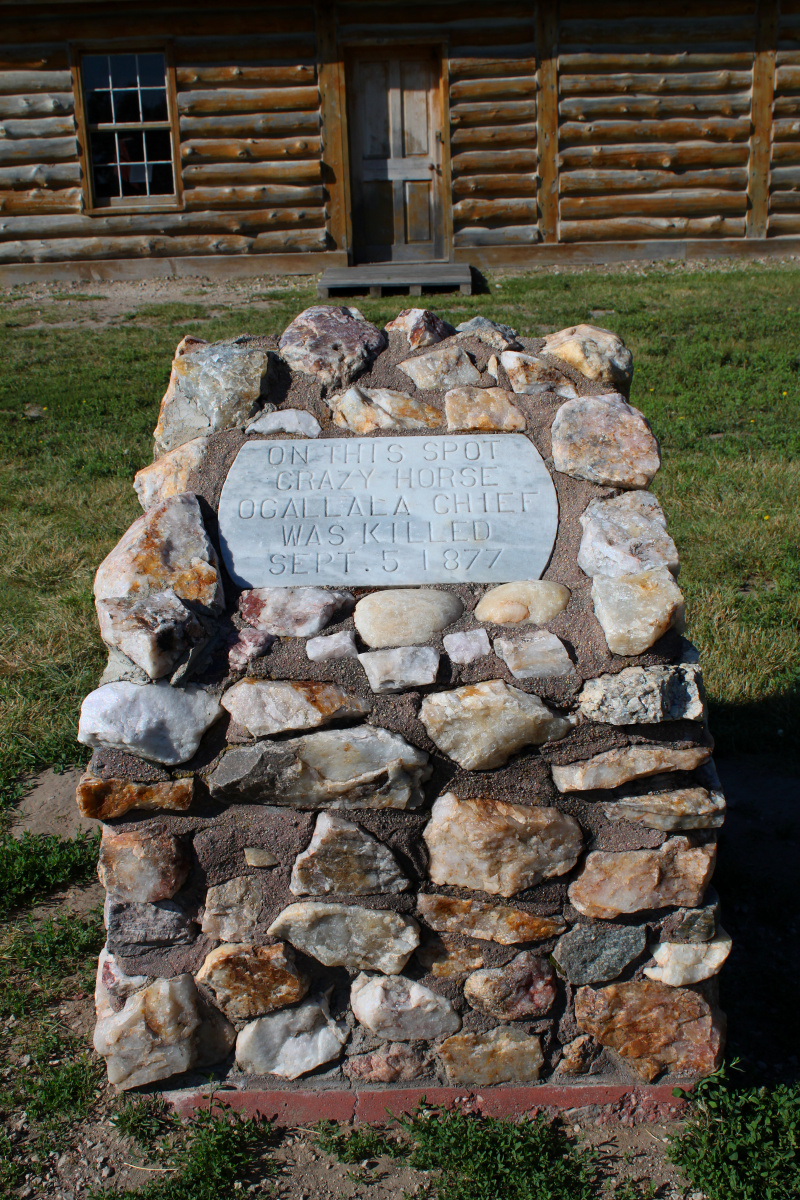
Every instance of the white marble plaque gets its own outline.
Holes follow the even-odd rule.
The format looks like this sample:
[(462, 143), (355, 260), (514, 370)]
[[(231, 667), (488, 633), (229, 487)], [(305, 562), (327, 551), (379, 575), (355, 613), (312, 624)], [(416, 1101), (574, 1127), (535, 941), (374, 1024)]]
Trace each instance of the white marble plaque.
[(233, 581), (244, 587), (320, 585), (377, 587), (458, 582), (496, 583), (539, 578), (549, 561), (557, 530), (559, 505), (549, 472), (534, 445), (523, 434), (484, 434), (476, 435), (249, 441), (242, 447), (225, 481), (218, 512), (222, 556)]

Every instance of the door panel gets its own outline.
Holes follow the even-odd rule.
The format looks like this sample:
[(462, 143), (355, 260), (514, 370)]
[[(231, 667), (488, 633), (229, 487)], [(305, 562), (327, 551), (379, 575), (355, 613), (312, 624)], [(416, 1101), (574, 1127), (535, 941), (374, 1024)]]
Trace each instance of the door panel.
[(428, 48), (404, 47), (397, 50), (371, 48), (352, 53), (348, 63), (348, 105), (353, 206), (353, 234), (357, 261), (424, 261), (444, 257), (441, 168), (440, 66), (438, 58)]

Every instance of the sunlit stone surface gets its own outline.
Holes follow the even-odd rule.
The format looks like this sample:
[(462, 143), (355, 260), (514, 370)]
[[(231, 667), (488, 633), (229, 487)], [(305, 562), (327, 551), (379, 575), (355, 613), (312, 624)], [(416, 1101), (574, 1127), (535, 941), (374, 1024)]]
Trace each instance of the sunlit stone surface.
[(354, 658), (358, 656), (354, 632), (346, 630), (335, 633), (311, 638), (306, 643), (306, 654), (310, 661), (330, 661), (345, 658)]
[(356, 434), (367, 434), (380, 430), (409, 430), (432, 429), (442, 424), (442, 413), (431, 406), (402, 392), (383, 388), (369, 389), (354, 385), (341, 395), (332, 397), (327, 401), (334, 415), (334, 425)]
[(277, 433), (287, 433), (304, 437), (317, 438), (321, 433), (321, 426), (314, 416), (305, 410), (297, 409), (285, 409), (266, 413), (248, 424), (247, 429), (248, 435), (257, 433), (265, 435)]
[(285, 939), (298, 949), (328, 966), (343, 966), (351, 970), (370, 970), (398, 975), (419, 943), (418, 925), (414, 920), (388, 911), (367, 909), (352, 905), (330, 904), (307, 901), (287, 906), (269, 928), (270, 935)]
[(416, 958), (422, 968), (436, 978), (462, 978), (471, 972), (484, 966), (484, 955), (479, 947), (460, 945), (446, 938), (435, 937), (417, 949)]
[(667, 532), (666, 518), (656, 498), (649, 491), (631, 491), (609, 500), (593, 500), (579, 517), (584, 533), (576, 561), (587, 576), (603, 575), (613, 577), (636, 574), (649, 568), (666, 567), (674, 575), (678, 575), (679, 559), (675, 544)]
[(98, 864), (98, 876), (107, 893), (120, 900), (136, 902), (153, 902), (172, 898), (186, 880), (191, 865), (185, 844), (158, 825), (144, 829), (134, 829), (103, 827)]
[(420, 893), (417, 898), (417, 911), (424, 923), (437, 932), (466, 935), (477, 939), (494, 941), (504, 945), (545, 939), (565, 932), (566, 924), (562, 916), (541, 916), (507, 906), (439, 895)]
[(448, 430), (455, 431), (465, 430), (504, 431), (525, 430), (526, 424), (524, 414), (513, 404), (509, 393), (500, 387), (488, 388), (464, 387), (449, 390), (445, 397), (445, 411)]
[(502, 967), (479, 970), (470, 975), (465, 984), (464, 991), (465, 997), (473, 1008), (503, 1021), (542, 1016), (550, 1010), (556, 995), (556, 983), (553, 969), (547, 960), (527, 951), (523, 951)]
[(725, 798), (720, 792), (701, 787), (685, 787), (671, 790), (620, 797), (603, 805), (603, 812), (607, 819), (614, 822), (622, 820), (643, 825), (650, 828), (668, 831), (710, 828), (718, 828), (724, 823), (726, 808)]
[(270, 851), (263, 847), (245, 847), (244, 854), (246, 865), (253, 867), (264, 868), (268, 868), (279, 864), (280, 860)]
[(155, 811), (186, 811), (191, 805), (194, 794), (194, 777), (177, 780), (146, 784), (138, 784), (120, 778), (102, 779), (87, 772), (82, 775), (77, 788), (77, 802), (79, 811), (83, 816), (103, 820), (121, 816), (132, 810)]
[(646, 944), (646, 928), (641, 926), (577, 925), (560, 939), (552, 953), (552, 957), (560, 971), (570, 983), (576, 985), (609, 981), (615, 979), (630, 963), (643, 954)]
[(279, 339), (279, 350), (283, 359), (292, 369), (313, 377), (326, 386), (346, 386), (363, 372), (375, 357), (387, 344), (386, 334), (364, 319), (358, 309), (344, 306), (314, 305), (301, 312), (290, 324)]
[(558, 358), (567, 363), (589, 379), (609, 385), (626, 388), (630, 383), (633, 373), (633, 357), (617, 334), (590, 324), (580, 324), (546, 335), (544, 350), (548, 355)]
[(536, 1081), (544, 1061), (539, 1038), (515, 1027), (494, 1029), (487, 1033), (460, 1033), (447, 1038), (438, 1048), (437, 1053), (444, 1067), (449, 1084), (459, 1086), (489, 1086), (493, 1084)]
[(456, 1032), (461, 1026), (461, 1021), (450, 1001), (418, 983), (402, 976), (372, 977), (362, 974), (353, 981), (351, 989), (351, 1005), (353, 1013), (359, 1022), (377, 1036), (395, 1040), (431, 1039)]
[(146, 986), (149, 978), (147, 975), (129, 975), (123, 970), (115, 956), (104, 947), (99, 953), (96, 980), (96, 995), (98, 1008), (104, 1007), (107, 998), (102, 995), (103, 987), (113, 1000), (121, 1003), (130, 995)]
[(669, 771), (690, 771), (708, 761), (712, 755), (710, 746), (673, 747), (666, 745), (633, 745), (608, 751), (588, 759), (562, 766), (552, 766), (552, 775), (557, 788), (562, 793), (585, 790), (614, 788), (626, 782)]
[(463, 611), (462, 601), (454, 593), (421, 588), (417, 589), (396, 589), (372, 592), (359, 600), (354, 612), (354, 623), (361, 638), (373, 649), (422, 644), (460, 618)]
[(259, 881), (253, 876), (240, 876), (229, 880), (222, 884), (209, 887), (206, 894), (204, 911), (201, 928), (204, 934), (221, 942), (238, 943), (250, 941), (262, 906), (262, 896)]
[(551, 620), (567, 607), (570, 597), (570, 591), (566, 586), (552, 581), (535, 580), (507, 583), (491, 589), (482, 597), (475, 610), (476, 619), (484, 622), (505, 625), (531, 624), (542, 625)]
[(517, 331), (506, 325), (492, 321), (481, 314), (457, 325), (456, 332), (463, 335), (476, 337), (490, 346), (497, 350), (520, 349)]
[(413, 308), (403, 310), (384, 327), (387, 332), (402, 332), (406, 334), (408, 343), (412, 350), (424, 348), (437, 343), (450, 336), (455, 332), (453, 327), (429, 310)]
[(657, 567), (635, 574), (615, 578), (601, 575), (594, 576), (591, 592), (595, 614), (604, 632), (608, 646), (612, 653), (623, 655), (638, 655), (648, 649), (672, 627), (682, 630), (684, 621), (684, 598), (667, 567)]
[(502, 765), (515, 753), (527, 745), (538, 744), (563, 738), (575, 722), (572, 718), (556, 716), (537, 696), (525, 693), (498, 680), (492, 680), (426, 696), (420, 707), (419, 717), (436, 746), (466, 770), (485, 770)]
[(399, 369), (409, 376), (419, 390), (441, 390), (463, 385), (476, 384), (480, 382), (480, 374), (476, 369), (466, 351), (460, 346), (451, 344), (399, 363)]
[(467, 664), (478, 658), (488, 655), (491, 651), (491, 647), (486, 629), (482, 628), (445, 635), (443, 639), (444, 649), (451, 661), (457, 664)]
[(500, 355), (500, 362), (507, 374), (513, 390), (517, 394), (539, 394), (552, 391), (566, 399), (571, 399), (577, 396), (576, 388), (566, 375), (538, 357), (512, 351), (506, 351)]
[(222, 944), (208, 954), (196, 978), (212, 990), (217, 1003), (230, 1021), (245, 1021), (300, 1001), (308, 992), (309, 980), (296, 966), (291, 948), (282, 945), (260, 946), (249, 944)]
[(629, 667), (614, 675), (605, 675), (586, 681), (579, 697), (581, 714), (589, 720), (615, 725), (647, 724), (684, 719), (700, 721), (704, 718), (704, 697), (701, 672), (694, 664), (683, 663), (673, 666)]
[(295, 1079), (323, 1064), (339, 1057), (348, 1034), (346, 1024), (331, 1020), (326, 999), (307, 999), (299, 1006), (280, 1010), (252, 1022), (243, 1028), (236, 1039), (236, 1062), (247, 1075), (271, 1074), (288, 1079)]
[(231, 715), (235, 721), (255, 737), (263, 737), (291, 730), (314, 728), (338, 719), (363, 717), (369, 710), (369, 704), (333, 683), (310, 682), (285, 682), (244, 679), (225, 692), (221, 700), (222, 705)]
[(245, 621), (263, 631), (278, 636), (307, 637), (318, 633), (336, 617), (340, 619), (352, 610), (354, 600), (350, 592), (311, 587), (276, 587), (272, 588), (260, 588), (243, 592), (239, 601), (239, 609)]
[(423, 835), (430, 854), (429, 874), (434, 883), (479, 889), (494, 895), (509, 897), (548, 878), (564, 874), (574, 866), (582, 847), (581, 831), (575, 819), (553, 808), (523, 806), (486, 799), (459, 799), (451, 792), (436, 799)]
[(565, 646), (558, 637), (545, 630), (538, 630), (516, 640), (501, 638), (494, 639), (494, 652), (505, 662), (513, 676), (520, 679), (558, 677), (568, 674), (573, 670), (573, 665)]
[(567, 401), (558, 411), (552, 426), (552, 452), (556, 471), (597, 484), (634, 489), (646, 488), (660, 468), (659, 446), (645, 418), (639, 410), (627, 404), (622, 396), (613, 393), (601, 396), (587, 396)]
[(201, 468), (206, 459), (209, 437), (197, 437), (177, 447), (137, 472), (134, 479), (134, 487), (143, 509), (147, 510), (164, 500), (188, 491), (189, 477)]
[(365, 671), (371, 690), (376, 693), (397, 692), (434, 684), (438, 670), (440, 655), (438, 649), (428, 646), (409, 646), (359, 654), (358, 658)]
[(711, 977), (720, 971), (732, 949), (732, 938), (720, 927), (715, 937), (706, 943), (680, 943), (662, 942), (651, 946), (650, 951), (657, 965), (644, 968), (644, 974), (650, 979), (675, 987), (690, 985)]
[(169, 765), (176, 765), (190, 759), (197, 751), (203, 734), (223, 713), (215, 697), (198, 687), (174, 688), (165, 682), (144, 685), (122, 682), (105, 684), (88, 695), (82, 704), (77, 741), (94, 748), (107, 747)]
[(429, 1071), (427, 1055), (404, 1042), (390, 1042), (367, 1054), (348, 1057), (343, 1064), (343, 1072), (347, 1078), (360, 1082), (381, 1083), (406, 1082), (420, 1077)]
[(657, 849), (616, 852), (592, 852), (587, 856), (580, 875), (569, 887), (570, 901), (580, 912), (589, 917), (611, 919), (621, 914), (676, 905), (691, 907), (701, 904), (704, 891), (713, 873), (716, 851), (716, 845), (692, 847), (687, 838), (675, 837), (670, 839)]
[(328, 813), (322, 813), (317, 818), (313, 836), (308, 848), (297, 857), (292, 870), (290, 889), (295, 895), (394, 893), (405, 891), (409, 884), (390, 851), (385, 845), (353, 823)]

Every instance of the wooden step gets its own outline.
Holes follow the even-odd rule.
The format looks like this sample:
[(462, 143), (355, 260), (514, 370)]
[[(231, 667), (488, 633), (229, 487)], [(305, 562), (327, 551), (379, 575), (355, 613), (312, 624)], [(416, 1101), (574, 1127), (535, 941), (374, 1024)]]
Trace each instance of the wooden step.
[(333, 291), (350, 292), (368, 288), (371, 297), (381, 298), (384, 288), (407, 288), (411, 296), (421, 296), (424, 288), (436, 291), (456, 286), (462, 294), (472, 295), (472, 278), (470, 266), (464, 264), (442, 263), (408, 263), (404, 264), (368, 264), (346, 268), (330, 268), (323, 272), (317, 287), (318, 298), (328, 298)]

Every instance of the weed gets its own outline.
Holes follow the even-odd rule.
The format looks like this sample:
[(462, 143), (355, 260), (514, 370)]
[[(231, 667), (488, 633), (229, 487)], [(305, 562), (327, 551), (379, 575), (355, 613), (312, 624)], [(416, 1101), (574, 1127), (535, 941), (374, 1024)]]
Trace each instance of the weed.
[(17, 1195), (14, 1189), (20, 1184), (23, 1171), (21, 1164), (15, 1160), (13, 1147), (6, 1131), (0, 1127), (0, 1200)]
[(38, 1011), (57, 1000), (63, 992), (64, 982), (75, 975), (82, 990), (90, 990), (95, 968), (95, 960), (106, 939), (101, 910), (82, 917), (72, 914), (65, 914), (36, 923), (30, 917), (12, 928), (0, 954), (0, 1015), (20, 1017)]
[(179, 1125), (177, 1117), (168, 1111), (163, 1097), (159, 1095), (137, 1098), (125, 1097), (111, 1120), (111, 1124), (123, 1135), (137, 1144), (140, 1149), (151, 1150), (159, 1138), (164, 1136)]
[(637, 1181), (627, 1178), (614, 1185), (609, 1195), (609, 1200), (653, 1200), (656, 1195), (656, 1189), (651, 1180)]
[(668, 1156), (685, 1174), (694, 1186), (703, 1190), (711, 1200), (785, 1200), (800, 1193), (800, 1084), (774, 1085), (770, 1088), (734, 1087), (725, 1068), (696, 1085), (688, 1097), (678, 1088), (674, 1094), (691, 1100), (694, 1113), (682, 1132), (670, 1140)]
[(351, 1131), (340, 1132), (337, 1122), (329, 1120), (321, 1120), (314, 1127), (316, 1144), (324, 1152), (330, 1154), (343, 1164), (353, 1164), (385, 1155), (396, 1157), (402, 1151), (396, 1140), (391, 1140), (382, 1133), (369, 1126), (361, 1126)]
[(71, 1043), (62, 1039), (56, 1032), (46, 1032), (32, 1050), (30, 1067), (23, 1077), (18, 1098), (30, 1120), (50, 1126), (63, 1119), (75, 1120), (85, 1117), (95, 1102), (103, 1071), (99, 1063), (87, 1053), (71, 1056)]
[(0, 914), (74, 882), (82, 882), (90, 878), (95, 871), (99, 845), (99, 835), (92, 836), (81, 834), (73, 840), (52, 836), (25, 832), (20, 840), (7, 835), (0, 835), (0, 877), (3, 881), (3, 888), (0, 892)]

